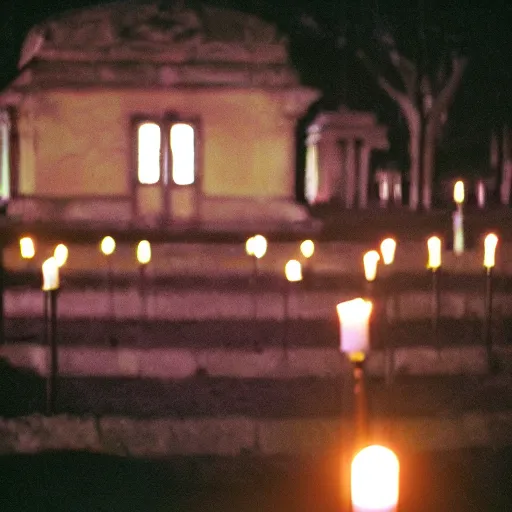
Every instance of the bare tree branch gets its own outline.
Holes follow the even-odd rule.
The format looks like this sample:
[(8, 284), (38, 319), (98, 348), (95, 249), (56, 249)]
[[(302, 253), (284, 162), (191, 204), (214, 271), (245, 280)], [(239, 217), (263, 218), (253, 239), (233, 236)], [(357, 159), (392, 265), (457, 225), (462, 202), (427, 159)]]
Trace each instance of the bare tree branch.
[(460, 83), (466, 67), (468, 63), (468, 59), (465, 57), (452, 57), (452, 72), (446, 83), (434, 100), (432, 109), (430, 113), (431, 116), (439, 116), (442, 112), (446, 110), (454, 95)]
[(374, 76), (378, 84), (393, 100), (397, 102), (402, 110), (408, 109), (412, 102), (408, 95), (395, 88), (387, 79), (380, 74), (376, 66), (363, 50), (358, 50), (356, 54), (369, 73)]
[(403, 82), (408, 95), (412, 99), (416, 98), (417, 88), (417, 81), (418, 75), (417, 66), (398, 51), (395, 46), (389, 53), (390, 60), (393, 65), (399, 74)]

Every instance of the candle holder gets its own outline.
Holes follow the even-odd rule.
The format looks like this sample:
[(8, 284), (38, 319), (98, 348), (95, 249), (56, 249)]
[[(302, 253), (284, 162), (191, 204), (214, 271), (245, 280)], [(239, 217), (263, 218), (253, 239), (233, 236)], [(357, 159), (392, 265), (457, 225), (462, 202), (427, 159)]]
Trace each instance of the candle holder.
[(42, 264), (43, 282), (42, 286), (44, 302), (44, 345), (49, 346), (50, 354), (50, 363), (46, 383), (46, 414), (51, 415), (55, 413), (59, 369), (57, 335), (57, 296), (60, 284), (59, 279), (59, 268), (58, 263), (55, 257), (51, 257)]
[(313, 241), (308, 239), (303, 241), (300, 245), (300, 251), (303, 257), (302, 271), (303, 281), (310, 283), (313, 279), (313, 271), (311, 263), (311, 259), (315, 251), (315, 245)]
[(440, 312), (440, 292), (439, 279), (441, 263), (441, 238), (434, 236), (429, 238), (427, 242), (428, 254), (428, 262), (427, 266), (431, 271), (432, 282), (431, 291), (431, 326), (432, 338), (434, 345), (440, 345), (438, 333)]
[(253, 307), (253, 314), (254, 318), (257, 318), (258, 310), (258, 306), (257, 287), (259, 275), (259, 260), (266, 254), (268, 245), (266, 238), (261, 235), (256, 235), (246, 240), (246, 253), (253, 259), (253, 268), (250, 281), (250, 289), (252, 289)]
[(355, 446), (360, 447), (366, 444), (368, 437), (368, 410), (364, 368), (364, 364), (369, 347), (369, 321), (373, 306), (372, 302), (361, 298), (351, 300), (337, 304), (337, 311), (340, 323), (340, 351), (346, 354), (352, 365), (353, 378)]
[[(385, 369), (384, 373), (386, 386), (390, 385), (393, 378), (394, 366), (394, 356), (393, 341), (389, 334), (389, 330), (391, 322), (390, 315), (388, 315), (388, 307), (389, 299), (394, 305), (393, 294), (387, 292), (388, 287), (386, 286), (383, 299), (384, 306), (383, 325), (381, 330), (381, 334), (385, 340), (384, 349), (384, 357)], [(380, 251), (384, 265), (391, 268), (394, 261), (397, 243), (393, 238), (385, 238), (380, 245)]]
[(117, 344), (113, 334), (113, 323), (114, 325), (116, 320), (115, 313), (115, 308), (113, 284), (113, 275), (112, 256), (115, 250), (116, 246), (115, 240), (110, 236), (105, 236), (100, 243), (100, 250), (105, 257), (106, 267), (106, 282), (107, 302), (108, 322), (109, 326), (108, 333), (109, 341), (111, 345)]
[(143, 240), (138, 243), (136, 254), (139, 265), (139, 292), (141, 307), (141, 318), (145, 320), (148, 314), (147, 295), (147, 266), (151, 260), (151, 247), (150, 242), (146, 240)]
[(283, 304), (284, 308), (283, 315), (284, 320), (283, 337), (283, 350), (286, 355), (288, 347), (290, 312), (290, 300), (294, 286), (301, 282), (303, 278), (301, 262), (292, 259), (287, 262), (285, 266), (285, 278), (286, 276), (285, 288), (283, 296)]
[(485, 304), (484, 311), (483, 342), (486, 349), (488, 368), (490, 372), (496, 371), (496, 362), (493, 353), (492, 324), (493, 300), (493, 271), (495, 264), (495, 253), (498, 242), (498, 237), (493, 233), (486, 235), (484, 242), (484, 267), (486, 271), (485, 286), (485, 296), (484, 300)]

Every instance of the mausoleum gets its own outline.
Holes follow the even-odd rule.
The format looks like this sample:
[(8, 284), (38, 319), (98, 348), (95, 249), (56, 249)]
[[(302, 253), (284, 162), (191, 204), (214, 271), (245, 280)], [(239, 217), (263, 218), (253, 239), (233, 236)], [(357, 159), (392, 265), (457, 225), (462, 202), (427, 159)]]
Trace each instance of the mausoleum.
[(144, 226), (171, 225), (281, 226), (306, 221), (309, 215), (295, 200), (295, 154), (297, 121), (318, 96), (318, 91), (302, 86), (297, 73), (290, 63), (287, 41), (273, 25), (249, 14), (194, 3), (193, 9), (184, 2), (145, 2), (121, 2), (70, 11), (49, 19), (32, 29), (25, 39), (19, 63), (19, 75), (0, 96), (1, 195), (10, 215), (24, 220), (81, 221)]

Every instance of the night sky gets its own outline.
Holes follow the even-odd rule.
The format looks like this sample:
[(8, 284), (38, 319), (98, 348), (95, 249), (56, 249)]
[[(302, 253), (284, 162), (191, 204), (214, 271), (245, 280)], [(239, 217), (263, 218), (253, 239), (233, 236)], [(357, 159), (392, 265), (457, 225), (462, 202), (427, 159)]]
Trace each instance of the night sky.
[[(470, 63), (451, 110), (443, 141), (439, 149), (442, 173), (443, 163), (450, 168), (479, 167), (487, 165), (487, 150), (490, 130), (512, 121), (512, 2), (489, 2), (469, 0), (448, 3), (443, 7), (427, 0), (406, 1), (402, 0), (295, 0), (291, 2), (278, 2), (274, 0), (211, 0), (212, 4), (237, 7), (274, 21), (291, 36), (292, 55), (305, 83), (321, 88), (325, 93), (320, 107), (331, 108), (342, 102), (354, 108), (362, 108), (376, 111), (381, 121), (392, 127), (391, 135), (394, 153), (398, 161), (405, 150), (406, 129), (394, 104), (376, 86), (354, 56), (357, 47), (371, 48), (376, 25), (392, 28), (403, 52), (412, 57), (421, 57), (426, 66), (431, 65), (448, 49), (469, 55)], [(51, 15), (67, 9), (100, 3), (96, 0), (0, 0), (0, 49), (1, 55), (0, 86), (4, 87), (15, 75), (18, 56), (23, 39), (30, 27)]]

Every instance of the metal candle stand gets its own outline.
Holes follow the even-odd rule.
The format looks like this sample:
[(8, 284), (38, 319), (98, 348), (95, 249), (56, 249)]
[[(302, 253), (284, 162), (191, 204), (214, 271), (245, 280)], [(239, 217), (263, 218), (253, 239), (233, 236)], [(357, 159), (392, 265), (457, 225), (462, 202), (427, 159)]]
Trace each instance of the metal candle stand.
[(57, 336), (57, 299), (58, 289), (50, 290), (44, 292), (44, 327), (45, 345), (49, 347), (50, 355), (50, 363), (49, 370), (46, 382), (46, 414), (51, 415), (55, 413), (56, 407), (56, 399), (59, 370)]
[(483, 342), (486, 350), (487, 362), (489, 371), (493, 372), (496, 368), (496, 364), (493, 353), (492, 326), (492, 311), (493, 307), (492, 303), (493, 289), (493, 267), (486, 268), (485, 291), (484, 307), (485, 313), (483, 331)]
[(434, 345), (437, 346), (439, 345), (438, 333), (439, 329), (440, 303), (440, 283), (439, 268), (432, 268), (431, 272), (432, 276), (432, 285), (431, 308), (431, 317), (432, 337)]

